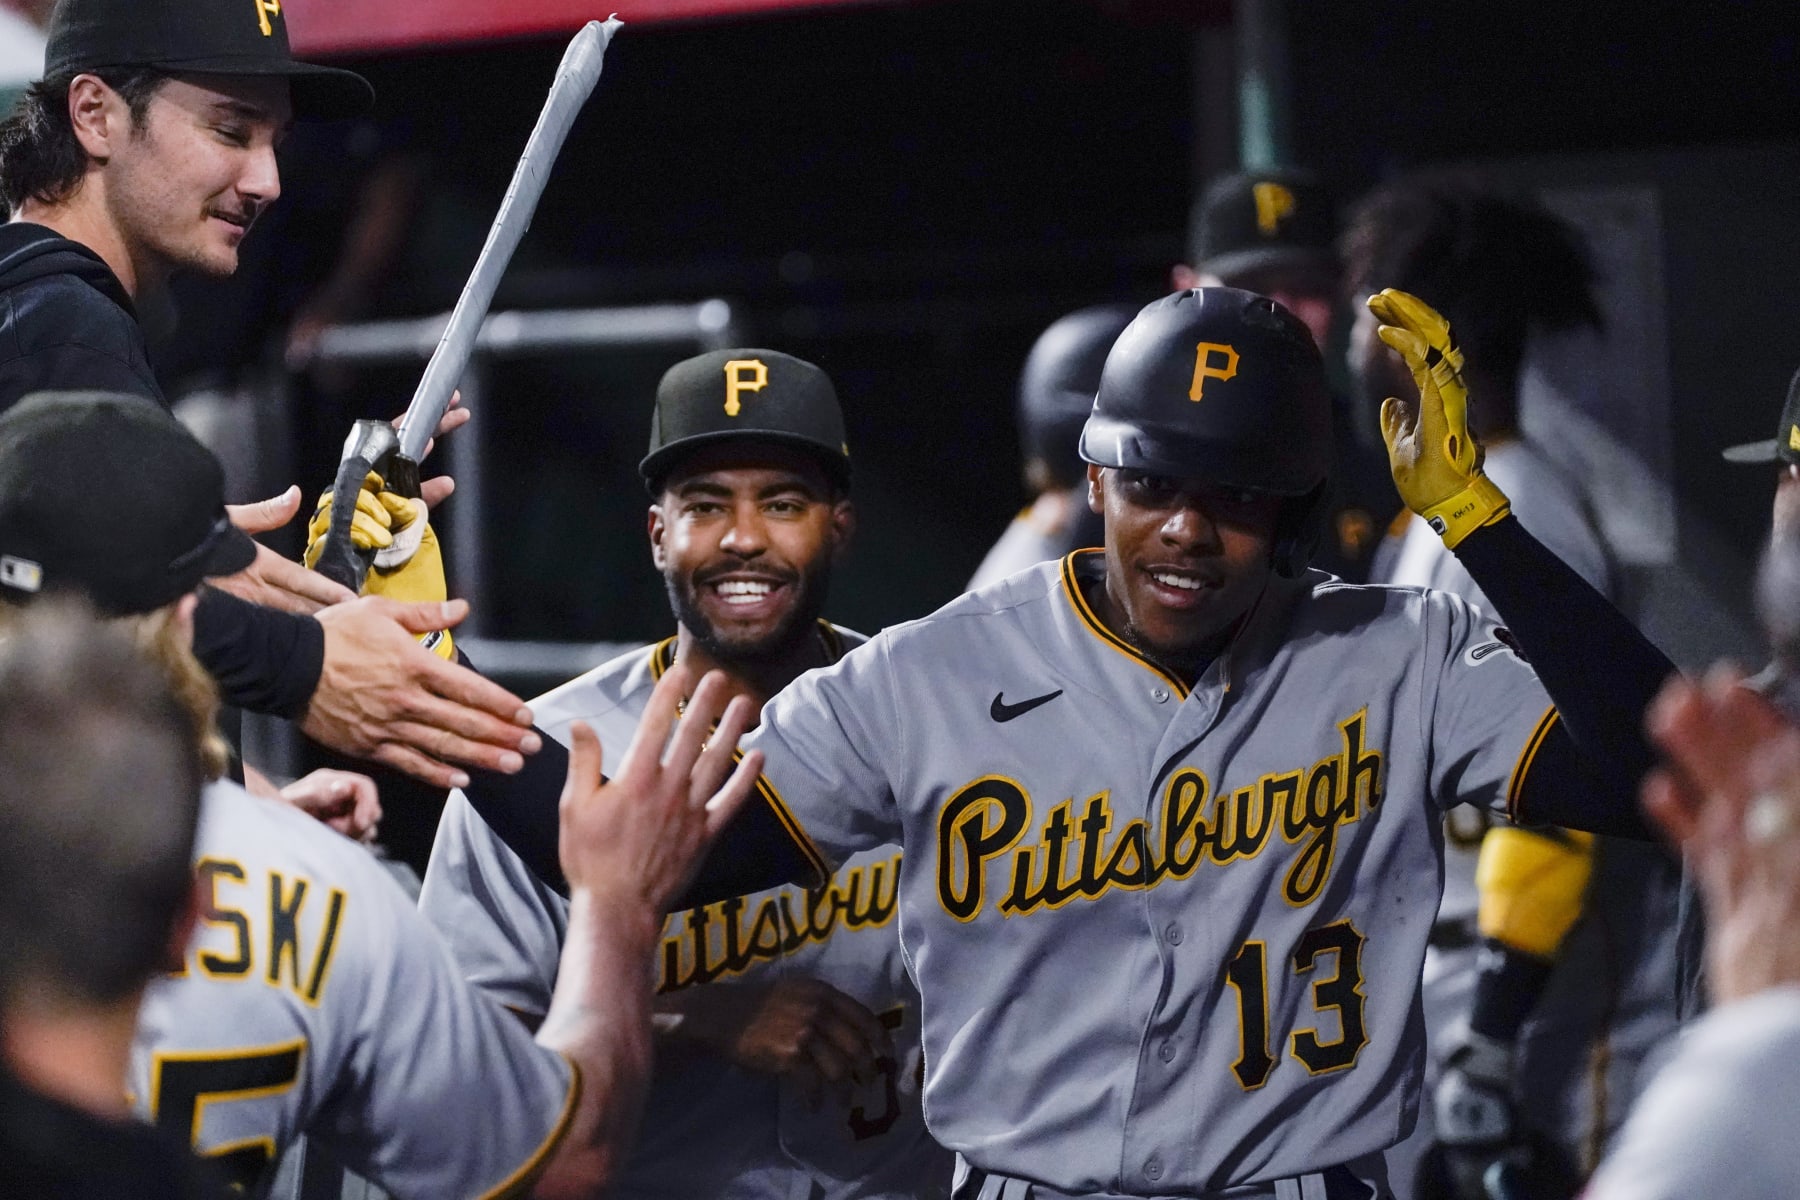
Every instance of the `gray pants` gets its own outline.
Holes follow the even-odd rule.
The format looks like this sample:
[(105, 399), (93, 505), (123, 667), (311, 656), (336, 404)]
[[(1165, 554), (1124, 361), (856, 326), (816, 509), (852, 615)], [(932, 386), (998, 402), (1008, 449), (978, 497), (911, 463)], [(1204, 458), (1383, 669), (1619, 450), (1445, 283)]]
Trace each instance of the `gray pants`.
[(1152, 1197), (1130, 1196), (1108, 1192), (1070, 1193), (1031, 1181), (985, 1172), (958, 1156), (951, 1200), (1393, 1200), (1393, 1194), (1387, 1187), (1384, 1157), (1377, 1153), (1347, 1164), (1297, 1178), (1247, 1185), (1207, 1193)]

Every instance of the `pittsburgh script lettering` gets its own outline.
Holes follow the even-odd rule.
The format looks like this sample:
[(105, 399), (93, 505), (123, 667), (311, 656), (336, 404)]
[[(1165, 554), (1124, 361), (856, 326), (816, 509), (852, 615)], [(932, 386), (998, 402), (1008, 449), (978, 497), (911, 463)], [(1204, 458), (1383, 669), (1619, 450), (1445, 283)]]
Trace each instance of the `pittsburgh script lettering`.
[(962, 787), (944, 803), (938, 818), (936, 871), (940, 903), (950, 915), (964, 922), (977, 918), (1000, 887), (996, 908), (1006, 917), (1057, 908), (1076, 899), (1095, 899), (1110, 889), (1136, 890), (1192, 875), (1204, 861), (1220, 866), (1260, 856), (1278, 834), (1282, 842), (1297, 847), (1283, 879), (1282, 893), (1289, 905), (1304, 906), (1319, 896), (1329, 878), (1340, 829), (1381, 803), (1383, 754), (1365, 746), (1366, 708), (1338, 725), (1342, 749), (1302, 769), (1266, 774), (1247, 786), (1214, 790), (1205, 774), (1190, 767), (1175, 772), (1162, 792), (1160, 821), (1118, 820), (1108, 791), (1057, 803), (1037, 827), (1035, 841), (1023, 841), (1033, 822), (1031, 799), (1021, 784), (1001, 776), (984, 776)]

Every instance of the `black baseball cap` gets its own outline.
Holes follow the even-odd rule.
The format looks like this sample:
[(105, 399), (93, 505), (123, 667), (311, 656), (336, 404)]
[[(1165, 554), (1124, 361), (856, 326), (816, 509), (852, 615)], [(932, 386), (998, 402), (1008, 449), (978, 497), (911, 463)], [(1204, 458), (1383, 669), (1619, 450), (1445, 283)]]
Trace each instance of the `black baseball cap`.
[(295, 116), (304, 119), (333, 119), (358, 115), (373, 105), (373, 90), (365, 79), (350, 71), (293, 60), (284, 14), (285, 0), (58, 0), (51, 21), (45, 53), (45, 77), (64, 76), (111, 69), (148, 68), (183, 74), (287, 77)]
[(841, 407), (829, 377), (818, 366), (778, 351), (750, 348), (714, 351), (682, 361), (669, 369), (658, 384), (648, 454), (640, 464), (640, 473), (653, 496), (678, 458), (692, 451), (719, 443), (741, 440), (782, 444), (812, 452), (840, 489), (849, 488), (850, 462)]
[(1337, 230), (1336, 203), (1331, 193), (1312, 173), (1295, 168), (1229, 174), (1211, 183), (1191, 211), (1189, 245), (1190, 265), (1230, 285), (1245, 273), (1280, 267), (1335, 274), (1339, 266), (1334, 246)]
[(1779, 462), (1800, 466), (1800, 371), (1796, 371), (1790, 382), (1776, 437), (1770, 439), (1734, 445), (1724, 450), (1721, 455), (1725, 460), (1736, 463), (1765, 464)]
[(0, 598), (17, 603), (53, 591), (81, 592), (99, 609), (114, 616), (148, 613), (179, 599), (209, 577), (235, 573), (249, 566), (257, 552), (255, 541), (230, 523), (224, 506), (224, 473), (216, 458), (169, 414), (145, 398), (121, 394), (64, 392), (29, 395), (0, 417)]

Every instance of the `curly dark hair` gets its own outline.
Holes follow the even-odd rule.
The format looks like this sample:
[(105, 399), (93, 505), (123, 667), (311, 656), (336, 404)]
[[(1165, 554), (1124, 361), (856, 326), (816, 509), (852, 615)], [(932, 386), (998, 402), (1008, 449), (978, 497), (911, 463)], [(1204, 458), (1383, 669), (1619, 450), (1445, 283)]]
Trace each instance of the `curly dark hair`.
[[(72, 195), (86, 172), (89, 159), (76, 137), (68, 114), (69, 90), (76, 75), (60, 75), (32, 83), (9, 116), (0, 125), (0, 197), (9, 212), (15, 212), (29, 199), (49, 204), (61, 203)], [(126, 101), (136, 131), (144, 129), (149, 101), (169, 76), (160, 70), (138, 69), (92, 72)]]
[(1531, 330), (1554, 332), (1603, 325), (1594, 294), (1594, 272), (1580, 233), (1533, 201), (1501, 195), (1460, 180), (1399, 182), (1381, 187), (1356, 203), (1340, 240), (1347, 293), (1356, 300), (1388, 286), (1415, 294), (1448, 317), (1470, 359), (1487, 375), (1514, 384)]

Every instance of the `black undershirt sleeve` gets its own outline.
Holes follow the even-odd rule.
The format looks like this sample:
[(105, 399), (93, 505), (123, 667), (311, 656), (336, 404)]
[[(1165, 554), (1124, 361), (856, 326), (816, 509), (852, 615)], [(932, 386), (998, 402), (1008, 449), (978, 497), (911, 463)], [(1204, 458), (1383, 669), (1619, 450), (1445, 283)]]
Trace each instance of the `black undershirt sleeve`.
[(1556, 706), (1561, 719), (1548, 731), (1517, 788), (1513, 817), (1521, 824), (1545, 824), (1647, 840), (1656, 839), (1637, 803), (1639, 783), (1658, 760), (1642, 726), (1646, 708), (1676, 667), (1612, 605), (1510, 516), (1470, 533), (1454, 551), (1516, 638)]
[(213, 588), (204, 588), (195, 615), (194, 654), (218, 683), (225, 702), (255, 712), (293, 719), (304, 713), (320, 678), (324, 659), (324, 630), (315, 619), (257, 606)]

